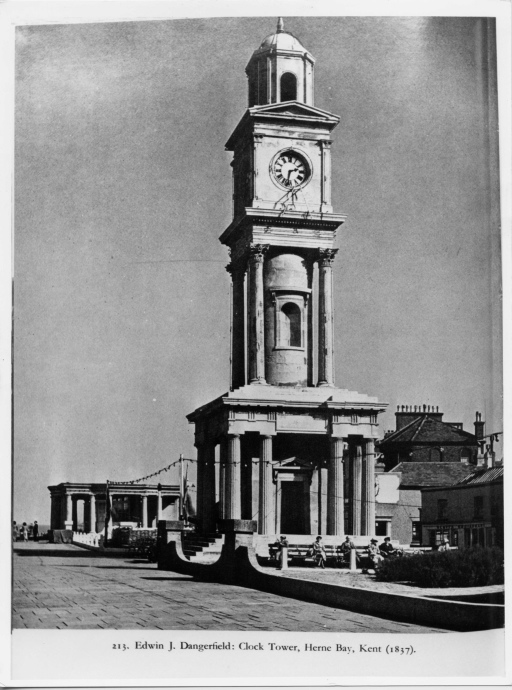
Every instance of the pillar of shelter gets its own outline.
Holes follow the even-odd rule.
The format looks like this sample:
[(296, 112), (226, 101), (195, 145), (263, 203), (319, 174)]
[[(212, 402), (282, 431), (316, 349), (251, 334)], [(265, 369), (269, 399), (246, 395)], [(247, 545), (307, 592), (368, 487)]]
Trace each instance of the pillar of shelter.
[(227, 437), (227, 460), (225, 470), (225, 519), (241, 519), (241, 484), (240, 479), (241, 471), (241, 458), (240, 435), (236, 434), (229, 434)]
[(142, 528), (147, 528), (148, 524), (148, 506), (147, 497), (148, 496), (144, 495), (141, 498), (141, 524)]
[(216, 520), (215, 508), (216, 500), (216, 484), (215, 461), (215, 443), (212, 439), (208, 439), (203, 448), (203, 477), (202, 492), (203, 496), (202, 501), (202, 527), (204, 533), (215, 532)]
[(265, 384), (265, 356), (264, 333), (264, 294), (263, 271), (264, 255), (269, 245), (252, 245), (250, 249), (249, 260), (250, 271), (249, 298), (249, 317), (248, 321), (249, 339), (249, 384)]
[(89, 501), (89, 528), (91, 532), (96, 532), (96, 499), (94, 494), (91, 494)]
[(258, 534), (272, 534), (275, 530), (275, 508), (273, 495), (272, 470), (272, 436), (266, 435), (260, 435), (260, 442), (259, 467), (259, 483)]
[(157, 497), (157, 521), (160, 521), (162, 518), (162, 496), (160, 488), (160, 485), (159, 485)]
[(352, 472), (351, 473), (351, 513), (352, 533), (355, 537), (361, 535), (361, 519), (362, 477), (362, 448), (360, 440), (352, 444), (351, 453)]
[(362, 474), (362, 494), (361, 517), (361, 534), (367, 536), (373, 535), (375, 531), (375, 460), (374, 443), (373, 439), (365, 439), (363, 443)]
[(57, 529), (58, 527), (56, 523), (56, 507), (55, 496), (51, 494), (51, 501), (50, 522), (50, 529)]
[(343, 438), (333, 437), (331, 440), (331, 449), (328, 467), (327, 480), (327, 535), (344, 535), (344, 480), (343, 467)]
[(332, 287), (332, 265), (338, 249), (319, 249), (319, 301), (318, 324), (318, 386), (334, 386), (333, 331), (333, 310)]
[(232, 369), (231, 374), (232, 388), (237, 388), (245, 385), (245, 342), (246, 338), (245, 315), (245, 265), (240, 262), (233, 262), (226, 267), (232, 278), (232, 341), (231, 345), (232, 353)]
[(64, 529), (73, 529), (73, 521), (72, 494), (66, 494), (65, 503), (65, 522)]

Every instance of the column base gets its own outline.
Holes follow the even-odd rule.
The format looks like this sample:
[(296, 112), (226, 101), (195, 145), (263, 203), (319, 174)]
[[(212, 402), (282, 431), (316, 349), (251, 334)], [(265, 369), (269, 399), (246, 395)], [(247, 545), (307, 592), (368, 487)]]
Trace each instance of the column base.
[(73, 530), (73, 522), (71, 521), (65, 521), (64, 525), (64, 529), (67, 530)]
[(334, 384), (335, 383), (324, 382), (326, 381), (321, 381), (317, 383), (317, 387), (335, 387)]
[(259, 379), (253, 379), (249, 381), (249, 385), (268, 385), (265, 379), (261, 378)]

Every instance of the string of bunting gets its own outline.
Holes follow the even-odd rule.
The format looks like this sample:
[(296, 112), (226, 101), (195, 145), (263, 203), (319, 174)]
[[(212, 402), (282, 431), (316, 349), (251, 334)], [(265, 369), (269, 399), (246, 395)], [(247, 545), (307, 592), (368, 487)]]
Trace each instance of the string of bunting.
[[(143, 481), (145, 481), (161, 474), (169, 470), (180, 462), (180, 460), (176, 460), (165, 467), (155, 472), (135, 480), (123, 481), (108, 481), (109, 485), (133, 485)], [(215, 461), (215, 463), (224, 466), (228, 464), (237, 465), (242, 465), (247, 466), (250, 462), (255, 465), (259, 464), (261, 460), (257, 460), (245, 461), (241, 461), (230, 463), (219, 461)], [(182, 458), (182, 462), (197, 462), (197, 459), (189, 458)], [(320, 459), (319, 461), (322, 465), (326, 465), (330, 461), (327, 459)], [(364, 457), (375, 456), (381, 456), (381, 453), (370, 453)], [(274, 464), (269, 461), (266, 461), (266, 464)]]
[(109, 481), (109, 485), (133, 485), (140, 482), (145, 481), (149, 479), (159, 475), (169, 470), (180, 462), (180, 460), (171, 463), (167, 466), (157, 471), (146, 476), (142, 477), (138, 479), (126, 481)]

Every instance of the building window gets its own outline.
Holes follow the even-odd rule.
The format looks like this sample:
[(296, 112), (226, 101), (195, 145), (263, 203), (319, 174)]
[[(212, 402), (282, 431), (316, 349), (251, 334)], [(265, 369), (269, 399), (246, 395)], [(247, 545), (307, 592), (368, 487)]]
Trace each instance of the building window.
[(377, 520), (375, 524), (375, 536), (380, 537), (390, 536), (390, 530), (391, 520)]
[(436, 548), (442, 543), (446, 540), (450, 541), (450, 531), (447, 529), (437, 529), (433, 530), (429, 530), (429, 542), (431, 547)]
[(469, 464), (471, 460), (471, 453), (470, 449), (466, 448), (462, 448), (460, 454), (460, 458), (461, 462)]
[(474, 519), (482, 519), (484, 515), (484, 511), (483, 496), (475, 496), (474, 499)]
[(420, 522), (418, 521), (412, 521), (411, 525), (412, 527), (411, 543), (420, 543), (421, 539), (420, 528)]
[(297, 99), (297, 79), (295, 75), (289, 72), (285, 73), (281, 76), (280, 84), (281, 102), (286, 101), (292, 101)]
[(447, 518), (447, 507), (448, 503), (447, 499), (438, 499), (437, 504), (437, 518), (438, 520), (442, 520)]
[(282, 305), (280, 312), (280, 324), (279, 345), (283, 347), (302, 347), (302, 328), (301, 309), (295, 302), (288, 302)]
[(439, 448), (435, 447), (430, 449), (430, 461), (433, 462), (441, 462), (442, 460), (442, 456)]

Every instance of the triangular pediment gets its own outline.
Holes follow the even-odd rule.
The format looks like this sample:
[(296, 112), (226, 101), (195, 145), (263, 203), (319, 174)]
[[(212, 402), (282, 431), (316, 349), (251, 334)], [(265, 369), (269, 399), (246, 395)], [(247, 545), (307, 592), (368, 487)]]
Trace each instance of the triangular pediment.
[(285, 468), (299, 468), (307, 470), (313, 469), (313, 465), (309, 462), (298, 457), (292, 457), (279, 462), (275, 467), (276, 469)]
[(300, 116), (318, 119), (323, 119), (330, 122), (334, 120), (338, 121), (339, 117), (329, 112), (313, 106), (296, 101), (288, 101), (284, 102), (259, 106), (255, 106), (249, 110), (252, 115), (265, 114), (263, 115)]

